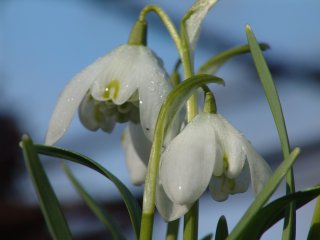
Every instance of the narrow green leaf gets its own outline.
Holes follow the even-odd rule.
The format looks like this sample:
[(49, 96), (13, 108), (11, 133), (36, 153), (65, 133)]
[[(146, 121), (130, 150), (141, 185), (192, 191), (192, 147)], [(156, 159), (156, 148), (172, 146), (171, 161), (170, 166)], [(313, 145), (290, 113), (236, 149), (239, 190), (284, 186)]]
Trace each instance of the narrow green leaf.
[(299, 148), (295, 148), (291, 153), (288, 158), (283, 161), (270, 178), (264, 187), (257, 196), (255, 200), (247, 210), (241, 219), (239, 223), (238, 223), (230, 234), (228, 239), (231, 240), (240, 239), (241, 234), (242, 234), (255, 216), (268, 200), (274, 192), (289, 169), (290, 169), (300, 152)]
[[(243, 54), (249, 53), (250, 49), (249, 45), (244, 45), (236, 47), (235, 47), (222, 52), (218, 54), (210, 59), (199, 68), (198, 73), (199, 74), (215, 74), (220, 67), (226, 62), (236, 56)], [(270, 49), (268, 45), (264, 43), (262, 43), (258, 46), (262, 49), (260, 50), (265, 50)]]
[(171, 221), (167, 223), (167, 227), (166, 240), (176, 240), (178, 239), (179, 227), (180, 223), (180, 219), (179, 218), (173, 221)]
[(125, 203), (128, 210), (129, 214), (135, 233), (137, 239), (139, 239), (140, 224), (141, 218), (141, 210), (136, 200), (128, 189), (120, 180), (98, 163), (91, 159), (85, 156), (78, 153), (72, 152), (68, 150), (51, 146), (39, 145), (34, 145), (38, 153), (60, 158), (68, 160), (88, 167), (98, 172), (107, 178), (116, 186), (120, 193)]
[(318, 197), (316, 203), (316, 204), (312, 221), (310, 229), (308, 235), (308, 240), (319, 239), (320, 239), (320, 197)]
[(63, 168), (67, 176), (74, 187), (85, 202), (87, 205), (96, 216), (104, 225), (110, 232), (112, 236), (112, 239), (120, 239), (118, 240), (125, 239), (125, 238), (121, 231), (121, 230), (117, 223), (113, 220), (112, 216), (99, 205), (88, 193), (79, 182), (75, 177), (72, 172), (68, 165), (64, 163)]
[[(248, 41), (253, 59), (267, 99), (276, 125), (283, 153), (284, 159), (288, 157), (290, 151), (290, 147), (287, 132), (284, 118), (278, 94), (273, 80), (270, 71), (260, 48), (252, 31), (251, 30), (250, 26), (246, 25), (246, 32)], [(291, 203), (288, 208), (284, 224), (284, 229), (282, 239), (286, 239), (290, 240), (295, 238), (295, 227), (296, 221), (295, 208), (294, 203)], [(293, 170), (292, 169), (286, 174), (287, 188), (287, 193), (293, 193), (295, 190)]]
[(201, 239), (202, 240), (212, 240), (213, 236), (213, 234), (211, 233), (209, 234), (208, 234)]
[[(314, 199), (320, 194), (320, 185), (301, 191), (293, 193), (277, 199), (267, 205), (258, 212), (243, 233), (242, 236), (243, 239), (260, 239), (263, 233), (284, 217), (287, 206), (292, 202), (295, 201), (296, 205), (296, 209), (298, 209)], [(316, 237), (311, 239), (317, 239)]]
[(53, 190), (46, 174), (39, 159), (36, 151), (30, 136), (24, 135), (21, 142), (25, 161), (27, 168), (38, 196), (39, 203), (50, 233), (53, 239), (59, 240), (63, 239), (65, 240), (72, 239), (72, 237), (67, 223), (56, 196)]
[(229, 231), (228, 232), (228, 227), (226, 219), (224, 215), (222, 215), (219, 219), (216, 230), (215, 240), (224, 240), (228, 237)]

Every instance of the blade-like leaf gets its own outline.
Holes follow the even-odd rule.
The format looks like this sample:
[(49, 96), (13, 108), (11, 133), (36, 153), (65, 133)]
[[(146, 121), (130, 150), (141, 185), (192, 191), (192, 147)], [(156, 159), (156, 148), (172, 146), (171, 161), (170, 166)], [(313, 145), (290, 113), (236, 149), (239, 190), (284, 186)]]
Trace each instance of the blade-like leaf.
[(211, 233), (207, 235), (202, 238), (201, 240), (212, 240), (213, 236), (213, 234)]
[(312, 221), (310, 229), (308, 235), (308, 240), (319, 239), (320, 239), (320, 197), (318, 197), (316, 203), (315, 210), (314, 212)]
[(39, 203), (43, 214), (51, 235), (53, 239), (59, 240), (63, 239), (67, 240), (72, 238), (69, 228), (56, 196), (53, 190), (46, 174), (43, 168), (39, 159), (35, 148), (32, 141), (28, 135), (23, 135), (21, 144), (23, 151), (25, 162), (29, 173), (38, 196)]
[(119, 226), (118, 225), (113, 219), (111, 215), (106, 211), (93, 199), (74, 176), (70, 168), (64, 162), (63, 167), (64, 171), (74, 187), (85, 202), (87, 205), (96, 216), (104, 225), (110, 232), (112, 236), (113, 239), (120, 239), (118, 240), (125, 239), (125, 238), (122, 233)]
[[(246, 26), (246, 32), (248, 41), (253, 59), (267, 99), (275, 122), (280, 140), (284, 158), (285, 160), (288, 156), (290, 151), (290, 147), (287, 132), (284, 118), (278, 94), (273, 80), (270, 71), (255, 37), (251, 30), (250, 26)], [(284, 223), (283, 239), (287, 239), (289, 240), (295, 238), (295, 208), (294, 203), (290, 203)], [(286, 174), (287, 188), (287, 193), (293, 193), (295, 190), (293, 170), (292, 169)]]
[[(215, 74), (220, 67), (227, 61), (238, 55), (249, 53), (250, 51), (249, 45), (243, 45), (241, 46), (232, 48), (222, 52), (215, 56), (210, 59), (199, 68), (198, 73), (199, 74)], [(264, 43), (259, 44), (261, 50), (265, 50), (270, 49), (268, 45)]]
[[(260, 239), (263, 233), (271, 227), (285, 216), (286, 207), (292, 202), (295, 201), (296, 205), (296, 209), (300, 208), (315, 198), (320, 195), (320, 187), (319, 185), (306, 190), (293, 193), (277, 199), (267, 205), (258, 212), (255, 216), (242, 235), (242, 239)], [(316, 237), (312, 239), (317, 239)]]
[(228, 232), (228, 227), (227, 222), (225, 216), (222, 215), (219, 219), (216, 230), (215, 240), (225, 240), (227, 238), (229, 231)]
[(141, 210), (136, 200), (131, 193), (127, 188), (120, 180), (98, 163), (91, 159), (83, 155), (60, 148), (50, 146), (40, 145), (34, 145), (38, 153), (56, 157), (68, 160), (88, 167), (98, 172), (109, 179), (118, 189), (125, 203), (129, 213), (130, 217), (135, 233), (137, 240), (139, 237), (141, 216)]
[(265, 186), (260, 192), (257, 196), (255, 200), (247, 210), (244, 215), (241, 219), (239, 223), (238, 223), (230, 234), (228, 239), (231, 240), (239, 239), (242, 233), (247, 227), (258, 212), (264, 205), (270, 197), (274, 192), (287, 172), (291, 167), (296, 159), (300, 151), (297, 147), (291, 153), (288, 158), (283, 161), (268, 181)]

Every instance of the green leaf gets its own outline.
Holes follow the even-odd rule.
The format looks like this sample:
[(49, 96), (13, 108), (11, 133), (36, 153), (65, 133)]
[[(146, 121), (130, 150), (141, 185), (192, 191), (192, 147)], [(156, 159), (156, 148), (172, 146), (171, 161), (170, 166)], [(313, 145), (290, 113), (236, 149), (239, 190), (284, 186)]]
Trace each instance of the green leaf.
[[(253, 59), (267, 99), (278, 131), (279, 138), (280, 140), (284, 158), (286, 159), (288, 156), (290, 151), (290, 147), (287, 132), (284, 118), (278, 94), (273, 80), (270, 71), (260, 48), (252, 31), (251, 30), (250, 26), (246, 25), (246, 32), (248, 41)], [(294, 203), (289, 205), (284, 224), (284, 230), (282, 239), (286, 239), (290, 240), (295, 238), (295, 208)], [(286, 178), (287, 184), (287, 193), (293, 193), (295, 190), (293, 170), (291, 169), (287, 174)]]
[(71, 182), (74, 187), (85, 202), (87, 205), (96, 216), (104, 225), (110, 232), (112, 236), (113, 239), (120, 239), (118, 240), (125, 239), (125, 238), (121, 231), (121, 230), (117, 223), (113, 220), (112, 216), (101, 207), (88, 193), (79, 182), (75, 177), (70, 169), (67, 164), (63, 163), (63, 168), (67, 176)]
[(131, 193), (127, 188), (120, 180), (98, 163), (91, 159), (85, 156), (78, 153), (72, 152), (65, 149), (50, 146), (40, 145), (34, 145), (38, 153), (56, 157), (68, 160), (88, 167), (98, 172), (107, 178), (116, 186), (120, 193), (125, 203), (129, 213), (130, 217), (135, 233), (137, 239), (139, 239), (140, 226), (141, 216), (141, 210), (136, 200)]
[[(244, 45), (236, 47), (235, 47), (222, 52), (215, 56), (210, 59), (199, 68), (198, 73), (201, 74), (215, 74), (220, 67), (227, 61), (238, 55), (245, 54), (250, 52), (250, 48), (249, 45)], [(258, 46), (262, 49), (260, 50), (265, 50), (270, 49), (268, 45), (264, 43), (262, 43)]]
[(226, 219), (224, 215), (222, 215), (219, 219), (216, 230), (215, 240), (225, 240), (227, 238), (229, 233)]
[(247, 210), (244, 215), (241, 219), (239, 223), (238, 223), (230, 234), (228, 239), (231, 240), (240, 239), (241, 234), (242, 234), (254, 218), (258, 212), (264, 205), (270, 197), (274, 192), (289, 169), (290, 169), (300, 152), (299, 148), (295, 148), (291, 153), (288, 158), (283, 161), (270, 178), (264, 187), (257, 196), (255, 200)]
[(53, 239), (59, 240), (63, 239), (67, 240), (72, 238), (68, 225), (62, 211), (59, 203), (46, 174), (39, 159), (36, 151), (32, 141), (28, 135), (23, 135), (21, 144), (23, 151), (25, 161), (27, 169), (30, 175), (37, 194), (40, 206), (51, 235)]
[[(295, 201), (296, 205), (296, 209), (297, 209), (303, 206), (307, 203), (311, 201), (315, 198), (320, 195), (320, 185), (307, 189), (303, 191), (296, 192), (277, 199), (267, 205), (258, 212), (246, 229), (243, 233), (242, 236), (243, 239), (260, 239), (263, 233), (284, 217), (287, 206), (292, 202)], [(311, 238), (314, 239), (319, 239), (317, 238)]]
[(202, 240), (212, 240), (213, 236), (213, 234), (211, 233), (209, 234), (208, 234), (201, 239)]
[(320, 239), (320, 197), (317, 198), (317, 199), (314, 213), (311, 225), (308, 235), (308, 240), (319, 239)]

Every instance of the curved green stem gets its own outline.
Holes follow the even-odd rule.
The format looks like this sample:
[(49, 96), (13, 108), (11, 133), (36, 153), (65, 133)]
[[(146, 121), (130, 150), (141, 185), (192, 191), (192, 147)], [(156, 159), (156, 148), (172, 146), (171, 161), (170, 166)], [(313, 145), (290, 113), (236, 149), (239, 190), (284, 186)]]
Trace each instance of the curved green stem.
[(184, 221), (184, 228), (183, 239), (186, 240), (191, 240), (198, 239), (198, 221), (199, 205), (199, 201), (197, 200), (187, 214), (185, 214)]
[(139, 19), (140, 21), (144, 21), (148, 13), (153, 12), (157, 14), (167, 29), (171, 37), (174, 42), (179, 53), (181, 58), (182, 47), (181, 40), (179, 35), (174, 25), (168, 15), (159, 7), (155, 5), (149, 5), (142, 9), (141, 13), (140, 11)]

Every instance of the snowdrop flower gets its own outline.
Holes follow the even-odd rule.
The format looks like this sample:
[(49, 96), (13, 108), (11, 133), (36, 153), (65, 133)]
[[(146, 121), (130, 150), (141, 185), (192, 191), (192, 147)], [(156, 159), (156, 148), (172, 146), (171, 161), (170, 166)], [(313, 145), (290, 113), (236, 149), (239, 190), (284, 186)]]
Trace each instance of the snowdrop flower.
[(152, 138), (157, 116), (163, 101), (171, 88), (169, 78), (163, 67), (162, 61), (148, 48), (142, 45), (131, 45), (125, 44), (115, 49), (89, 66), (73, 78), (64, 89), (59, 98), (50, 122), (46, 138), (46, 144), (54, 144), (66, 131), (75, 113), (80, 105), (79, 113), (81, 122), (90, 130), (96, 130), (100, 128), (108, 132), (111, 132), (116, 122), (122, 122), (131, 121), (135, 123), (141, 122), (141, 125), (146, 136), (151, 140)]
[[(162, 205), (175, 206), (178, 212), (173, 214), (160, 211), (164, 218), (170, 221), (175, 219), (186, 213), (192, 204), (199, 198), (209, 185), (210, 192), (213, 198), (218, 201), (222, 201), (227, 199), (229, 195), (246, 191), (251, 180), (254, 193), (257, 194), (262, 188), (271, 175), (271, 171), (268, 165), (259, 154), (257, 154), (249, 142), (244, 138), (240, 132), (224, 119), (221, 115), (203, 112), (198, 115), (183, 129), (181, 133), (174, 138), (165, 150), (161, 158), (159, 173), (159, 185), (163, 188), (164, 192), (167, 196), (166, 203), (157, 204)], [(164, 200), (163, 196), (157, 198)]]

